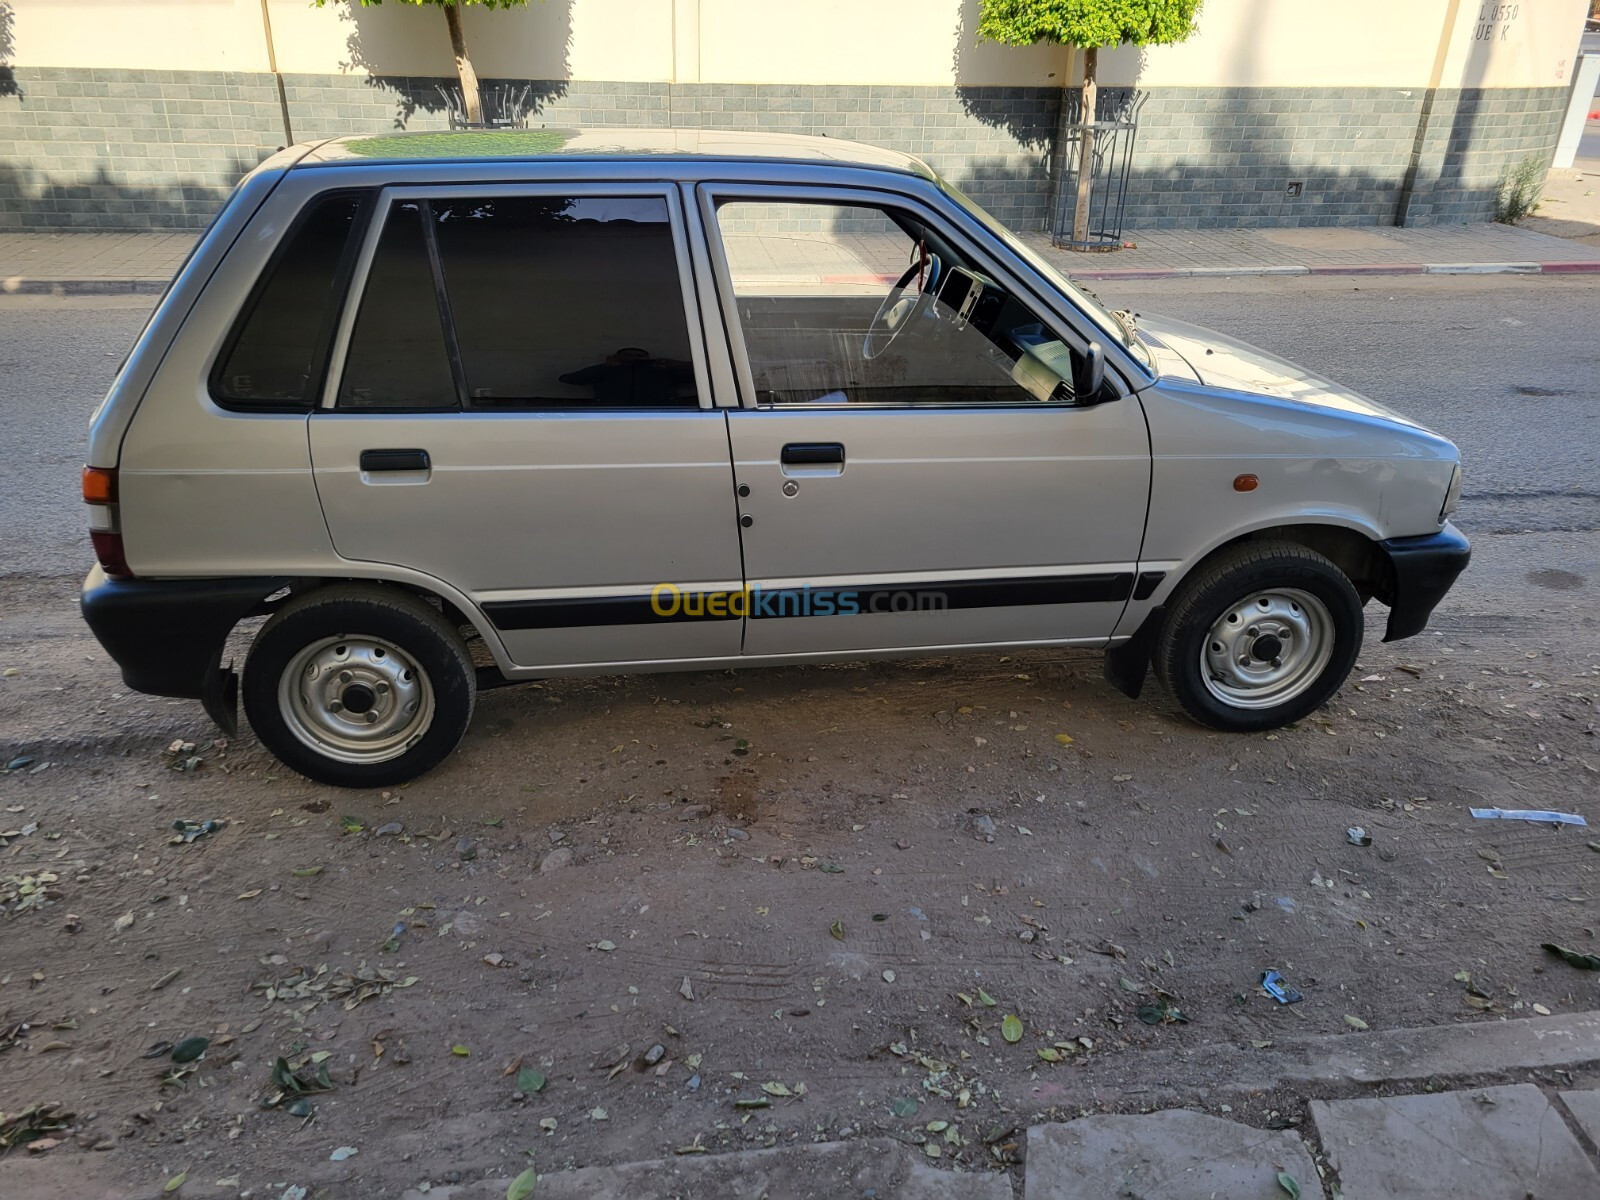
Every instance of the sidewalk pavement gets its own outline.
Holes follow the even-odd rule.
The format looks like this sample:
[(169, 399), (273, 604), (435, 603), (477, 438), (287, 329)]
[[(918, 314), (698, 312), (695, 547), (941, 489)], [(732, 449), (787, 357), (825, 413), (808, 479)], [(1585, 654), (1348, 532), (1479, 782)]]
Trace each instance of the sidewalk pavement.
[[(1000, 1124), (994, 1133), (962, 1129), (960, 1120), (908, 1123), (903, 1136), (795, 1145), (736, 1153), (678, 1157), (539, 1174), (535, 1194), (541, 1200), (744, 1200), (808, 1200), (813, 1197), (875, 1197), (879, 1200), (1107, 1200), (1116, 1196), (1168, 1200), (1314, 1200), (1436, 1200), (1469, 1196), (1477, 1200), (1576, 1200), (1600, 1195), (1600, 1090), (1573, 1084), (1600, 1067), (1600, 1012), (1310, 1039), (1261, 1052), (1249, 1079), (1223, 1075), (1208, 1089), (1207, 1106), (1224, 1114), (1251, 1096), (1316, 1091), (1349, 1097), (1310, 1101), (1303, 1125), (1282, 1118), (1265, 1129), (1185, 1107), (1135, 1115), (1096, 1115), (1019, 1130)], [(993, 1153), (947, 1135), (950, 1129), (977, 1134), (996, 1151), (1006, 1142), (1026, 1149), (1020, 1180), (1001, 1170), (947, 1169), (951, 1145), (964, 1145), (970, 1162)], [(502, 1200), (510, 1181), (489, 1178), (465, 1185), (418, 1184), (400, 1200)], [(1485, 1077), (1536, 1080), (1489, 1086), (1478, 1085)], [(1112, 1093), (1089, 1082), (1081, 1090)]]
[[(992, 1112), (980, 1118), (930, 1100), (916, 1119), (897, 1123), (892, 1136), (792, 1144), (732, 1153), (699, 1153), (699, 1139), (673, 1157), (539, 1173), (533, 1200), (1219, 1200), (1594, 1200), (1600, 1193), (1600, 1012), (1596, 1011), (1259, 1043), (1253, 1051), (1227, 1044), (1146, 1052), (1142, 1074), (1170, 1082), (1138, 1091), (1157, 1110), (1131, 1115), (1091, 1115), (1027, 1127)], [(1126, 1065), (1110, 1058), (1101, 1072), (1091, 1057), (1073, 1066), (1040, 1067), (1040, 1085), (1059, 1094), (1058, 1110), (1126, 1096)], [(436, 1155), (398, 1200), (504, 1200), (512, 1180), (492, 1177), (452, 1184), (458, 1164)], [(284, 1168), (298, 1181), (283, 1194), (316, 1197), (379, 1196), (361, 1188), (361, 1157), (335, 1165), (312, 1155)], [(213, 1182), (194, 1169), (182, 1192), (190, 1200), (237, 1200), (237, 1180)], [(1231, 1118), (1234, 1109), (1254, 1112), (1265, 1129)], [(162, 1200), (156, 1192), (138, 1192), (131, 1200)], [(817, 1119), (835, 1120), (824, 1101)]]
[[(1091, 255), (1054, 249), (1044, 233), (1025, 233), (1022, 238), (1067, 273), (1079, 279), (1138, 279), (1248, 275), (1600, 272), (1600, 246), (1527, 228), (1489, 223), (1472, 225), (1413, 228), (1380, 227), (1146, 231), (1127, 235), (1136, 248)], [(0, 294), (159, 294), (198, 236), (189, 232), (0, 233)], [(1592, 173), (1580, 179), (1580, 193), (1597, 180)], [(1562, 228), (1588, 229), (1569, 220)]]

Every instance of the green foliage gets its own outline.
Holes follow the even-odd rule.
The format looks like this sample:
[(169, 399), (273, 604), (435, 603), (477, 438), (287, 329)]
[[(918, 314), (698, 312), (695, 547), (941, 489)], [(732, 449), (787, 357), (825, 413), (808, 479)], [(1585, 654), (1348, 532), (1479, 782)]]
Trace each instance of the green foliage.
[(1016, 46), (1048, 41), (1083, 48), (1115, 46), (1126, 42), (1137, 45), (1169, 44), (1186, 40), (1194, 30), (1194, 20), (1204, 0), (983, 0), (977, 34), (984, 39)]
[(1530, 155), (1503, 173), (1496, 202), (1495, 221), (1503, 223), (1513, 223), (1532, 212), (1538, 206), (1546, 176), (1546, 163), (1540, 155)]
[[(526, 7), (530, 0), (394, 0), (394, 3), (415, 6), (450, 7), (464, 8), (470, 6), (477, 6), (493, 10)], [(364, 7), (382, 6), (383, 0), (348, 0), (348, 2), (357, 3)], [(317, 7), (325, 7), (331, 0), (312, 0), (312, 4)]]

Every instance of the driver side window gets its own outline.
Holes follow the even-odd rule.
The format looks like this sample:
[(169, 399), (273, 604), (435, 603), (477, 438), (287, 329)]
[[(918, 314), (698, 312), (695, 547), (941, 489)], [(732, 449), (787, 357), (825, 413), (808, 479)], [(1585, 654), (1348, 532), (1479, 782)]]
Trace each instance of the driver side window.
[(982, 272), (961, 261), (908, 214), (887, 208), (807, 202), (775, 204), (729, 199), (716, 213), (759, 405), (912, 405), (1035, 404), (1053, 395), (1017, 364), (1056, 350), (1058, 359), (1069, 358), (1064, 346), (1048, 338), (1037, 318)]

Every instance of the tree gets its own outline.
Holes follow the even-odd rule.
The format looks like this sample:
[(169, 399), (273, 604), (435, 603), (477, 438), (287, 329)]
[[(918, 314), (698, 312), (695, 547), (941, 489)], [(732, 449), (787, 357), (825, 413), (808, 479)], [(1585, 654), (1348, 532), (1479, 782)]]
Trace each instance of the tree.
[[(459, 8), (475, 4), (491, 10), (525, 7), (530, 0), (396, 0), (396, 3), (443, 8), (456, 67), (461, 86), (466, 119), (469, 124), (481, 124), (483, 119), (481, 94), (476, 72), (469, 57), (460, 21)], [(346, 0), (364, 7), (374, 7), (382, 4), (384, 0)], [(329, 0), (311, 0), (316, 7), (325, 7)]]
[[(1193, 31), (1195, 18), (1204, 0), (983, 0), (977, 34), (984, 39), (1010, 45), (1026, 45), (1044, 42), (1068, 45), (1082, 51), (1084, 66), (1079, 120), (1087, 127), (1095, 120), (1097, 49), (1128, 43), (1136, 45), (1171, 44), (1185, 40)], [(1093, 148), (1092, 130), (1086, 127), (1080, 139), (1072, 242), (1081, 245), (1088, 241), (1090, 182)]]

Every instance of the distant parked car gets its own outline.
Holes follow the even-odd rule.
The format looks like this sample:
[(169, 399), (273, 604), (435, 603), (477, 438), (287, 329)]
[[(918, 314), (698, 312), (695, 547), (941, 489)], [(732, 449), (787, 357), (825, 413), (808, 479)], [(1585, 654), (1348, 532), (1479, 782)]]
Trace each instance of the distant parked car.
[(1461, 494), (1453, 444), (1353, 392), (1238, 342), (1190, 325), (1106, 311), (916, 158), (837, 140), (699, 131), (602, 131), (344, 139), (282, 151), (243, 181), (160, 304), (93, 420), (83, 487), (98, 559), (82, 590), (83, 614), (134, 690), (197, 699), (230, 730), (239, 680), (221, 656), (238, 622), (265, 614), (243, 669), (244, 710), (262, 743), (297, 771), (334, 785), (387, 786), (427, 772), (459, 743), (480, 687), (566, 674), (683, 670), (1033, 646), (1104, 648), (1111, 682), (1136, 697), (1151, 665), (1190, 716), (1219, 730), (1266, 730), (1307, 715), (1342, 685), (1360, 649), (1366, 600), (1388, 604), (1387, 639), (1416, 635), (1469, 558), (1467, 542), (1447, 521)]

